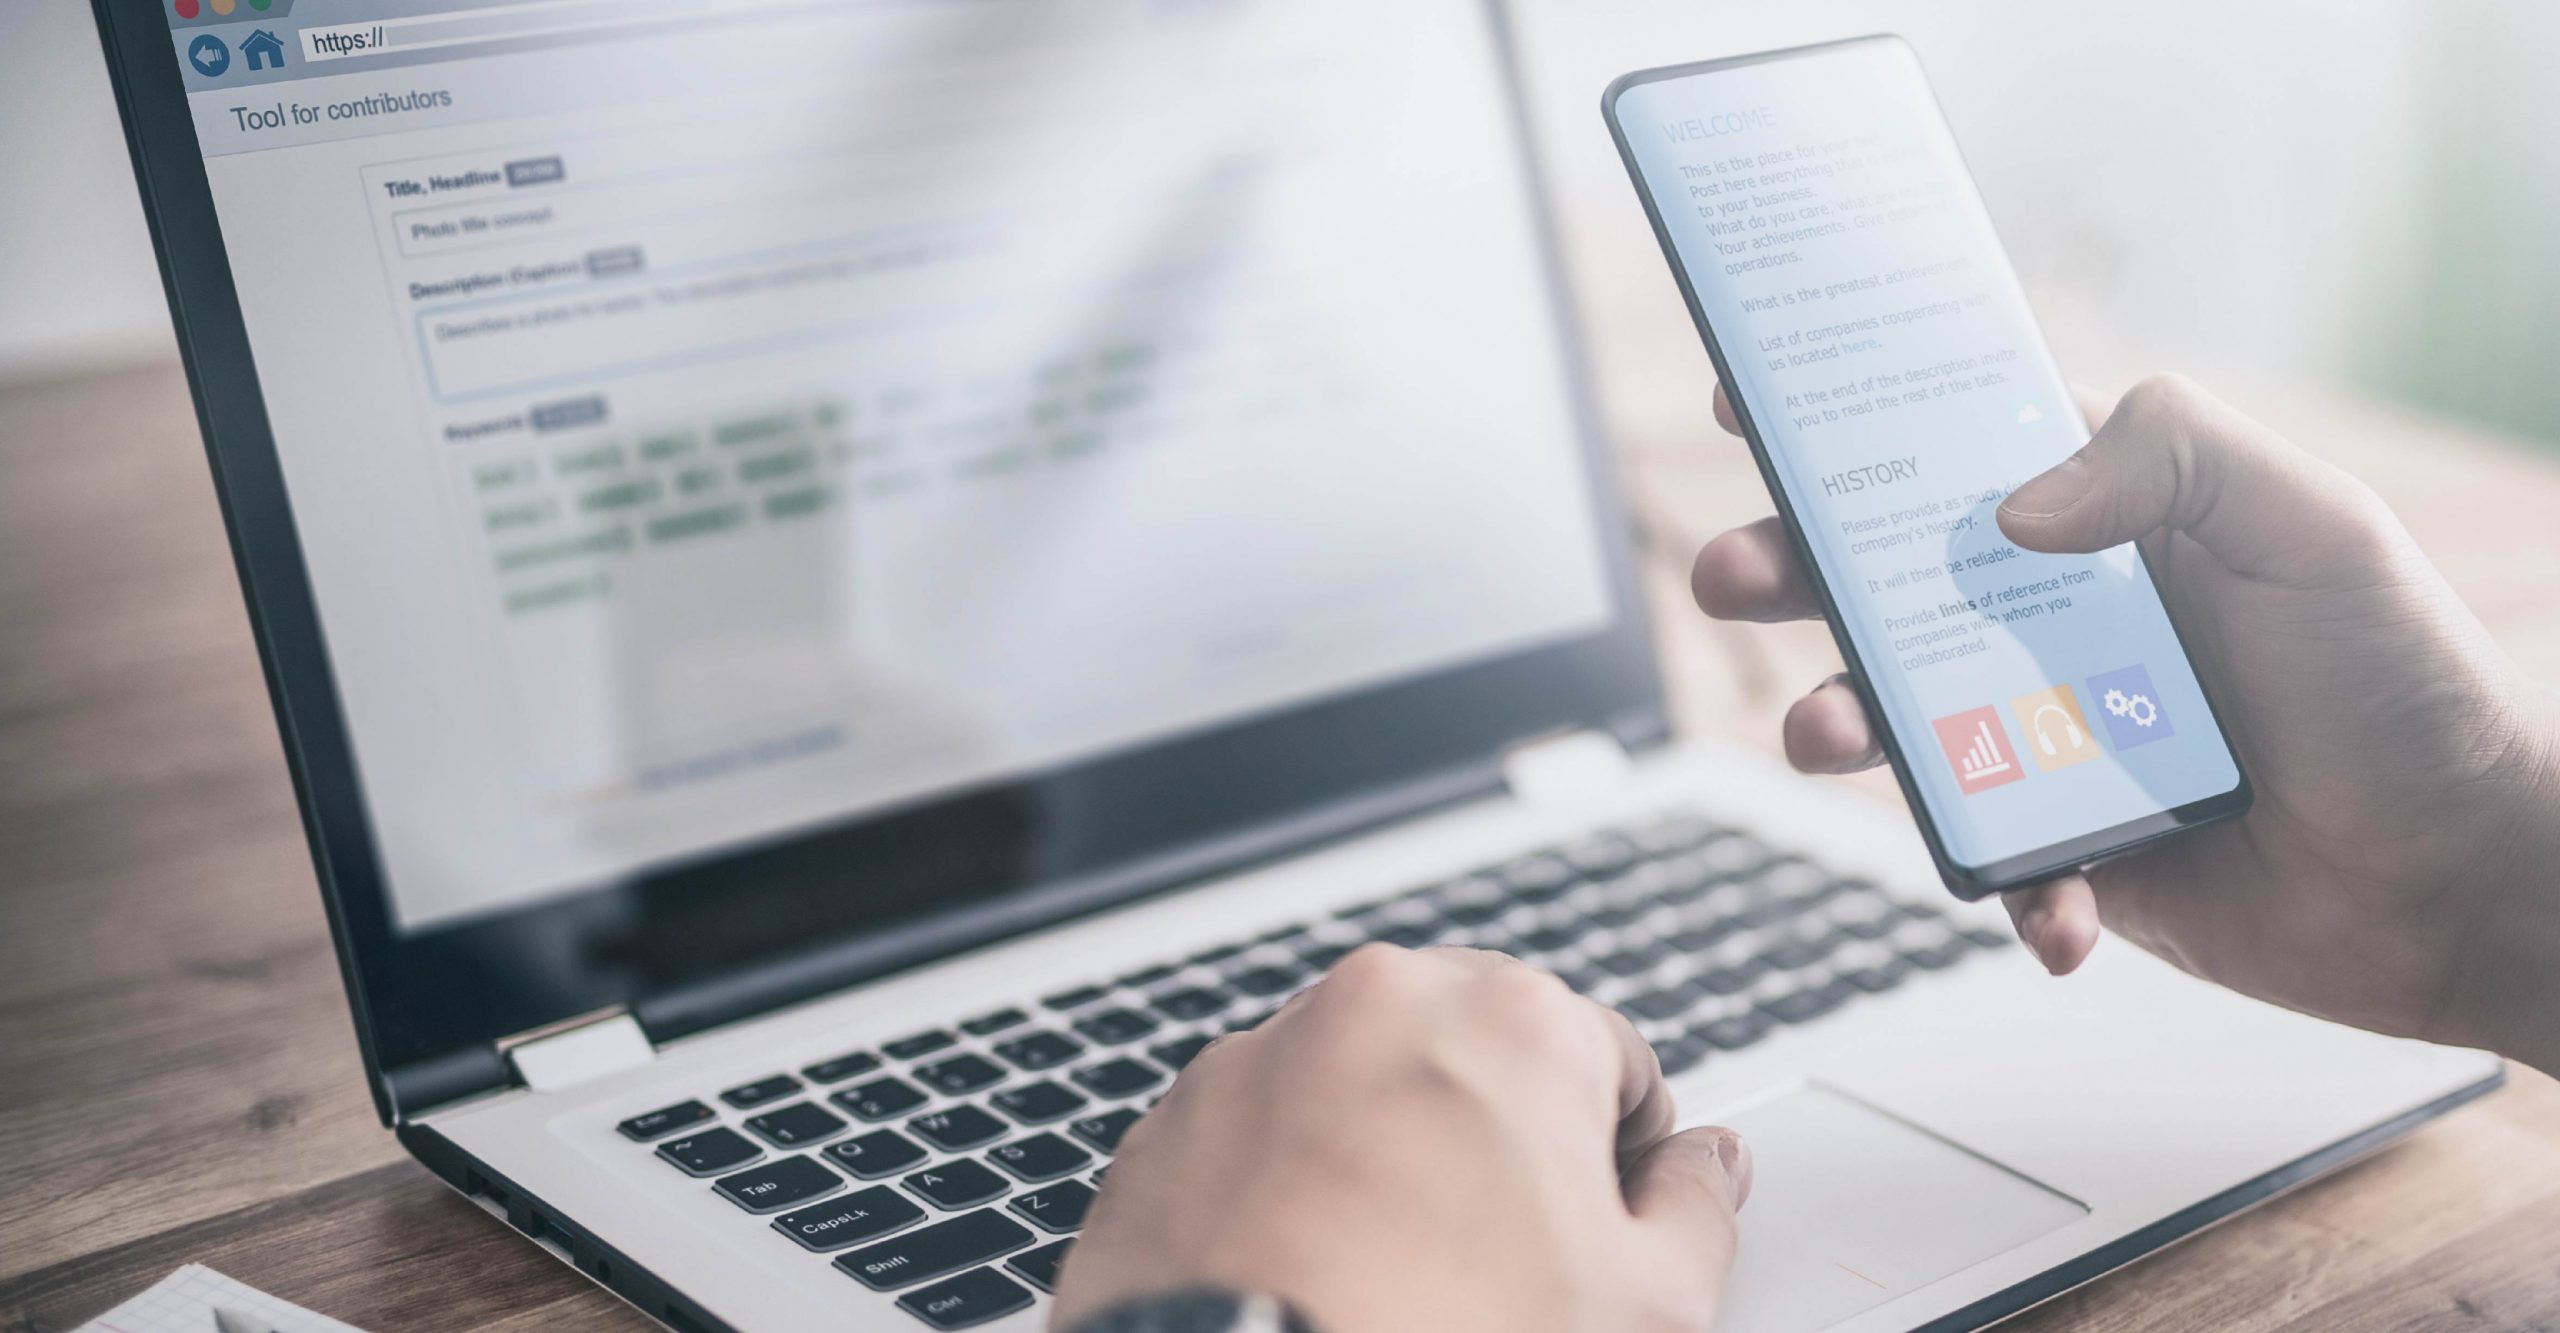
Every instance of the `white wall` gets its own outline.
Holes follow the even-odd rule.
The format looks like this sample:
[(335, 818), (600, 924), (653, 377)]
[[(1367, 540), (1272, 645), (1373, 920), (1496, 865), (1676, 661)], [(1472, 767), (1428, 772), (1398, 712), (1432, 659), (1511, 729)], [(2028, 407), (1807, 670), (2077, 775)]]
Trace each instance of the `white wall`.
[[(1873, 0), (1514, 0), (1530, 58), (1537, 118), (1595, 322), (1605, 324), (1613, 388), (1694, 383), (1700, 358), (1597, 119), (1597, 94), (1610, 77), (1634, 67), (1884, 29), (1911, 37), (1929, 66), (2067, 366), (2179, 365), (2270, 378), (2345, 378), (2379, 257), (2404, 247), (2421, 40), (2430, 15), (2422, 0), (2342, 6), (2310, 0), (2157, 0), (2144, 6), (2039, 0), (1977, 0), (1961, 5)], [(166, 320), (86, 5), (79, 0), (18, 0), (0, 61), (0, 376), (166, 353)]]
[(1878, 31), (1901, 32), (1926, 64), (2066, 371), (2107, 380), (2157, 366), (2268, 380), (2340, 380), (2355, 357), (2357, 312), (2374, 298), (2376, 259), (2401, 247), (2417, 93), (2414, 48), (2429, 17), (2421, 5), (2157, 0), (2142, 5), (1976, 0), (1962, 5), (1815, 0), (1754, 4), (1669, 0), (1522, 0), (1522, 29), (1535, 61), (1534, 91), (1565, 221), (1575, 238), (1585, 304), (1601, 336), (1604, 384), (1621, 399), (1690, 392), (1708, 371), (1596, 112), (1601, 88), (1627, 69)]
[(11, 0), (0, 50), (0, 378), (75, 370), (85, 366), (173, 354), (167, 314), (88, 5), (80, 0)]

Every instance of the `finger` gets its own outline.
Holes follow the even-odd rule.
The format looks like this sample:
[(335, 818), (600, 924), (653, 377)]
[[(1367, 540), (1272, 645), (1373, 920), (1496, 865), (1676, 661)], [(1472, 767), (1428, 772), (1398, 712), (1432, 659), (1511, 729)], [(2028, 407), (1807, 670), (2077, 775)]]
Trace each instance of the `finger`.
[(2395, 529), (2372, 492), (2187, 381), (2160, 376), (2135, 386), (2078, 454), (2020, 486), (1998, 508), (1999, 524), (2010, 539), (2029, 550), (2093, 553), (2166, 529), (2186, 533), (2233, 571), (2250, 576), (2293, 578), (2325, 573), (2366, 577), (2378, 540)]
[(1724, 533), (1705, 544), (1693, 564), (1692, 590), (1699, 607), (1711, 617), (1726, 620), (1770, 622), (1810, 619), (1821, 614), (1818, 601), (1778, 519), (1773, 516)]
[(2002, 900), (2022, 942), (2052, 976), (2066, 975), (2080, 967), (2097, 943), (2100, 925), (2095, 895), (2086, 880), (2073, 876), (2005, 894)]
[(1844, 774), (1874, 767), (1883, 761), (1882, 752), (1863, 706), (1845, 676), (1834, 676), (1790, 707), (1781, 725), (1785, 755), (1796, 768), (1809, 773)]
[[(1676, 1106), (1662, 1074), (1656, 1053), (1624, 1016), (1608, 1006), (1559, 988), (1557, 995), (1585, 1008), (1600, 1021), (1612, 1044), (1617, 1074), (1617, 1149), (1622, 1160), (1628, 1160), (1667, 1135), (1676, 1121)], [(1422, 951), (1423, 956), (1486, 971), (1515, 970), (1550, 977), (1548, 971), (1499, 952), (1455, 946), (1438, 946)]]
[(1620, 1162), (1632, 1161), (1666, 1138), (1676, 1122), (1676, 1107), (1655, 1052), (1627, 1018), (1607, 1006), (1585, 999), (1603, 1018), (1614, 1039), (1618, 1055), (1620, 1116), (1616, 1136), (1616, 1148)]
[(1723, 383), (1719, 381), (1714, 392), (1713, 413), (1717, 424), (1728, 433), (1737, 436), (1741, 435), (1741, 428), (1731, 400)]
[(1697, 1265), (1711, 1286), (1702, 1309), (1711, 1309), (1733, 1262), (1737, 1237), (1736, 1214), (1750, 1195), (1752, 1167), (1748, 1146), (1732, 1130), (1719, 1127), (1699, 1127), (1666, 1138), (1645, 1154), (1626, 1175), (1623, 1182), (1629, 1210), (1642, 1226), (1660, 1233), (1684, 1266)]

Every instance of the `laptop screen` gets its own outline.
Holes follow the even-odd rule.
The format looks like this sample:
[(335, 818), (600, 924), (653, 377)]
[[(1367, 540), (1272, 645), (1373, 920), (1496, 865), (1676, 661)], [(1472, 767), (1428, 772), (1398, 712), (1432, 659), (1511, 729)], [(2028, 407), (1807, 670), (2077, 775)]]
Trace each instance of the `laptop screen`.
[(681, 863), (1604, 632), (1619, 616), (1494, 31), (1475, 0), (1102, 0), (1047, 5), (975, 0), (543, 0), (505, 5), (342, 0), (163, 0), (395, 927), (409, 934), (557, 900)]

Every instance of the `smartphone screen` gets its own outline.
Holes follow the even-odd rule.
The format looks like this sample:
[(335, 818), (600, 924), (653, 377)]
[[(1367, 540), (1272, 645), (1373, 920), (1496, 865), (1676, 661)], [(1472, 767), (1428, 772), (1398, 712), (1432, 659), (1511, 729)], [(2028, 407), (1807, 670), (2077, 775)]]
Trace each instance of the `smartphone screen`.
[(2009, 491), (2084, 445), (2089, 432), (2049, 354), (1913, 51), (1897, 38), (1882, 37), (1630, 75), (1612, 86), (1606, 107), (1612, 129), (1797, 544), (1814, 569), (1844, 653), (1887, 729), (1887, 749), (1951, 887), (1969, 896), (2032, 881), (2171, 831), (2246, 808), (2247, 786), (2142, 558), (2132, 545), (2089, 556), (2027, 553), (2002, 537), (1993, 512)]

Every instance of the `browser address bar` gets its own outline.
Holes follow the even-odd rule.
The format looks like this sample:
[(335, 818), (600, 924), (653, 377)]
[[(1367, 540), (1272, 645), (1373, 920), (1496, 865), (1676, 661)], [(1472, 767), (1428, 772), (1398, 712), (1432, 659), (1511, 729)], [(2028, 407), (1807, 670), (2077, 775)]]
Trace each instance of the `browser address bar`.
[(752, 10), (784, 7), (782, 0), (757, 3), (752, 0), (537, 0), (533, 3), (497, 6), (448, 13), (301, 28), (299, 35), (304, 61), (313, 62), (701, 18), (728, 17)]

